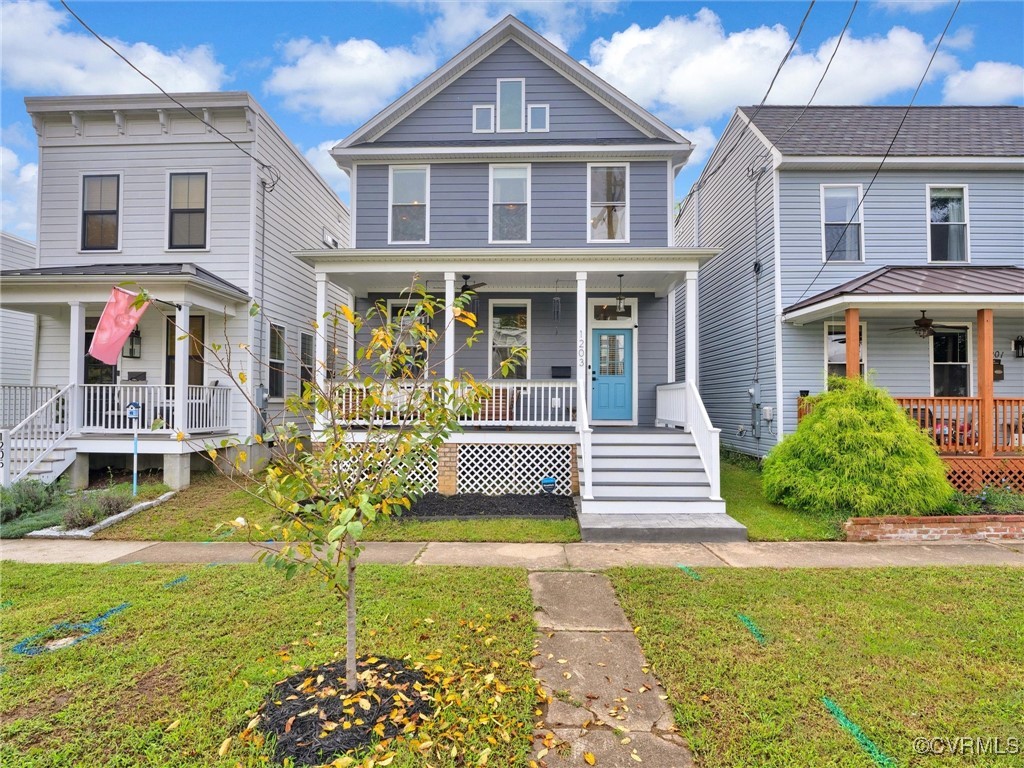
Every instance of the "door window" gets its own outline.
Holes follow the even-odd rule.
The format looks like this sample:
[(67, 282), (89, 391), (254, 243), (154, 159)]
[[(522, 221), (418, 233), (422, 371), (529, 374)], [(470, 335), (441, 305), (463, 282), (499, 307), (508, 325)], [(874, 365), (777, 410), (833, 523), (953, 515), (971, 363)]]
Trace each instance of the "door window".
[(599, 376), (622, 376), (625, 372), (625, 353), (624, 336), (620, 334), (602, 333), (599, 338)]

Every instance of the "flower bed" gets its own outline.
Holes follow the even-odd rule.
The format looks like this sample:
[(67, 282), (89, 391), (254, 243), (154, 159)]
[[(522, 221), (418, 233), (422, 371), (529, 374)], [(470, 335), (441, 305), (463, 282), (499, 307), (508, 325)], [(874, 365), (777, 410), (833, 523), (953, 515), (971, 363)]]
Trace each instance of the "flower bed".
[(1001, 515), (908, 516), (898, 516), (851, 518), (844, 525), (848, 541), (864, 542), (881, 541), (935, 541), (972, 539), (981, 540), (1024, 540), (1024, 513)]

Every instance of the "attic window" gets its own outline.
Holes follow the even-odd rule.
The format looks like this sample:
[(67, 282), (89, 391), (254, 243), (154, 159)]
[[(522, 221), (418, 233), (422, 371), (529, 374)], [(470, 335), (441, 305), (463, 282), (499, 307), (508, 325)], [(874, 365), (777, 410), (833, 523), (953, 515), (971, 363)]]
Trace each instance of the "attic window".
[(525, 79), (497, 79), (497, 132), (523, 132), (525, 127)]
[(473, 133), (494, 133), (495, 105), (487, 105), (474, 105), (473, 110)]
[(528, 115), (528, 132), (549, 132), (549, 105), (545, 104), (530, 104), (527, 109)]

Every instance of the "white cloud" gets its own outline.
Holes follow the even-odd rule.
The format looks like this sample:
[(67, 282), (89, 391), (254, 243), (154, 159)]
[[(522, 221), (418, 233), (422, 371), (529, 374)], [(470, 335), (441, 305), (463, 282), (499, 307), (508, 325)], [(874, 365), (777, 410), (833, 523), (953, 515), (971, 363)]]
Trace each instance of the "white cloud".
[(322, 142), (304, 152), (306, 158), (347, 205), (350, 198), (350, 177), (339, 168), (329, 153), (330, 149), (341, 139), (335, 139)]
[[(88, 33), (67, 30), (74, 22), (67, 14), (43, 1), (3, 2), (0, 18), (3, 34), (2, 78), (4, 86), (49, 94), (121, 93), (153, 92), (154, 87)], [(168, 91), (206, 91), (219, 89), (227, 79), (223, 65), (217, 62), (211, 49), (204, 45), (165, 52), (145, 42), (131, 43), (111, 37), (111, 44)]]
[(16, 153), (6, 146), (0, 146), (0, 187), (2, 194), (0, 201), (0, 229), (27, 239), (34, 239), (36, 227), (37, 187), (38, 167), (36, 163), (23, 163)]
[(681, 128), (675, 129), (690, 141), (695, 147), (686, 163), (686, 168), (700, 168), (710, 155), (718, 140), (710, 126), (702, 125), (694, 128)]
[(904, 11), (914, 13), (923, 13), (931, 11), (941, 6), (951, 4), (951, 0), (877, 0), (877, 5), (891, 11)]
[[(716, 14), (704, 8), (691, 17), (666, 17), (657, 25), (646, 29), (634, 24), (606, 39), (600, 38), (591, 45), (589, 67), (643, 105), (678, 123), (706, 123), (728, 114), (737, 105), (759, 102), (792, 39), (789, 33), (781, 24), (727, 32)], [(865, 104), (915, 87), (933, 51), (920, 34), (896, 25), (883, 35), (862, 38), (846, 35), (815, 103)], [(828, 39), (812, 52), (796, 50), (785, 66), (769, 98), (770, 103), (806, 104), (835, 47), (836, 39)], [(957, 70), (956, 59), (940, 51), (930, 73), (930, 79)]]
[(959, 71), (951, 74), (946, 78), (943, 89), (943, 104), (1004, 104), (1017, 102), (1024, 98), (1024, 67), (1004, 62), (982, 61), (976, 63), (971, 69)]
[(287, 41), (281, 48), (286, 64), (276, 68), (264, 86), (267, 92), (283, 97), (285, 108), (299, 112), (314, 111), (319, 119), (332, 123), (347, 123), (368, 118), (388, 104), (391, 100), (434, 68), (435, 60), (432, 55), (416, 53), (404, 47), (381, 48), (374, 40), (352, 39), (335, 44), (325, 39), (317, 42), (304, 38)]

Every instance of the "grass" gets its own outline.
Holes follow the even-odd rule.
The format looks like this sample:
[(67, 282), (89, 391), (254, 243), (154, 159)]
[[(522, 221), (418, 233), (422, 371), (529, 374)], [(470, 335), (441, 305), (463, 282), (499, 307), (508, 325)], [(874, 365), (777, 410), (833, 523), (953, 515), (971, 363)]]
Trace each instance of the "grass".
[[(274, 682), (300, 669), (329, 661), (344, 653), (344, 611), (314, 578), (299, 577), (289, 582), (264, 567), (244, 565), (231, 567), (30, 565), (5, 562), (3, 623), (0, 636), (6, 668), (0, 679), (0, 764), (30, 768), (82, 765), (110, 767), (260, 766), (269, 751), (236, 738)], [(451, 712), (468, 718), (457, 760), (451, 757), (452, 742), (440, 737), (437, 749), (414, 754), (409, 746), (399, 744), (393, 766), (452, 766), (464, 759), (474, 766), (482, 749), (491, 748), (490, 765), (524, 765), (529, 748), (535, 685), (528, 663), (533, 643), (532, 604), (524, 570), (373, 566), (359, 568), (359, 652), (403, 657), (451, 669), (486, 669), (511, 689), (492, 702), (493, 688), (468, 694)], [(132, 605), (107, 621), (103, 632), (72, 647), (32, 657), (11, 654), (12, 645), (60, 621), (87, 621), (126, 601)], [(216, 753), (225, 739), (236, 736), (223, 758)], [(163, 586), (184, 574), (188, 579), (168, 589)], [(481, 683), (482, 671), (470, 681)]]
[(844, 538), (841, 526), (846, 517), (838, 514), (830, 517), (812, 513), (796, 511), (767, 501), (763, 494), (760, 475), (756, 462), (749, 460), (738, 460), (725, 456), (721, 464), (721, 493), (726, 502), (727, 513), (747, 527), (749, 539), (753, 541), (783, 541), (836, 540)]
[[(139, 513), (124, 521), (98, 533), (94, 538), (134, 540), (199, 541), (230, 540), (239, 537), (229, 530), (214, 532), (219, 524), (240, 516), (262, 525), (272, 524), (275, 512), (271, 507), (242, 490), (225, 477), (215, 474), (193, 476), (193, 484), (162, 505)], [(362, 537), (363, 541), (435, 541), (570, 542), (581, 540), (576, 519), (556, 520), (533, 520), (521, 518), (500, 518), (465, 520), (420, 520), (405, 518), (377, 524), (368, 528)]]
[[(792, 766), (826, 766), (832, 768), (873, 768), (876, 764), (826, 710), (822, 698), (830, 697), (896, 766), (1020, 766), (1021, 754), (916, 756), (914, 738), (997, 737), (1020, 737), (1024, 707), (1024, 570), (989, 568), (935, 568), (851, 570), (752, 570), (701, 569), (699, 582), (676, 570), (631, 568), (609, 573), (650, 663), (668, 692), (678, 727), (697, 754), (701, 768), (788, 768)], [(762, 647), (737, 615), (747, 615), (768, 639)]]

